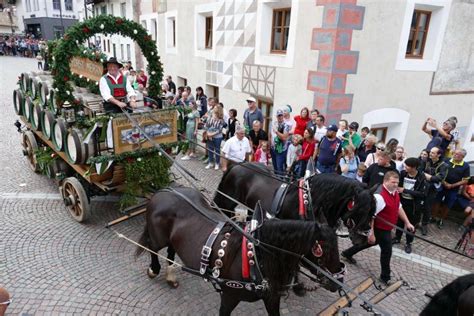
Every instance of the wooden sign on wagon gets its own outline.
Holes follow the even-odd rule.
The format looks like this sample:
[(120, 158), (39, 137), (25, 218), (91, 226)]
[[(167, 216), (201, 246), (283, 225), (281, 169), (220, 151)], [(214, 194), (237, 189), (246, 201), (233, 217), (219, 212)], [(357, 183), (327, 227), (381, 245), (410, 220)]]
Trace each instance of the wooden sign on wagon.
[[(159, 110), (147, 112), (130, 114), (138, 122), (147, 135), (159, 144), (175, 142), (177, 141), (177, 114), (175, 110)], [(153, 144), (145, 138), (138, 128), (134, 128), (133, 126), (126, 116), (120, 116), (114, 118), (112, 122), (114, 148), (115, 154), (131, 151), (141, 148), (149, 148), (153, 146)]]
[(79, 57), (75, 56), (71, 58), (69, 63), (70, 71), (75, 74), (80, 75), (91, 80), (95, 81), (99, 81), (103, 74), (104, 68), (102, 63), (94, 61), (84, 57)]

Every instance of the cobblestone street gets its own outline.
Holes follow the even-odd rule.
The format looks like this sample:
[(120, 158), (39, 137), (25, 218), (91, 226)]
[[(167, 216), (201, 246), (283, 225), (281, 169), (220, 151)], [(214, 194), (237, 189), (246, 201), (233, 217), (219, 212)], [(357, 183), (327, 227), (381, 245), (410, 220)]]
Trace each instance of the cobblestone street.
[[(17, 77), (21, 72), (35, 70), (36, 60), (1, 56), (0, 105), (2, 116), (0, 125), (0, 167), (0, 283), (14, 296), (6, 315), (57, 315), (71, 314), (94, 315), (217, 315), (220, 302), (219, 296), (210, 284), (197, 277), (181, 272), (177, 273), (181, 286), (177, 289), (169, 289), (162, 275), (151, 281), (144, 273), (149, 263), (149, 256), (144, 255), (136, 259), (134, 255), (136, 247), (123, 239), (118, 238), (112, 230), (104, 228), (105, 223), (121, 216), (114, 198), (96, 198), (92, 200), (92, 217), (84, 224), (76, 223), (68, 213), (59, 195), (57, 185), (45, 176), (32, 172), (22, 154), (19, 135), (13, 125), (16, 118), (12, 103), (12, 92), (15, 88)], [(474, 271), (473, 259), (462, 257), (415, 239), (412, 255), (408, 255), (403, 251), (404, 243), (395, 247), (392, 262), (392, 274), (395, 279), (404, 279), (413, 289), (403, 287), (382, 302), (379, 306), (394, 315), (417, 315), (428, 301), (423, 292), (434, 293), (458, 276)], [(314, 315), (339, 298), (338, 294), (319, 289), (302, 298), (291, 293), (282, 299), (281, 310), (283, 315)], [(368, 277), (378, 278), (380, 270), (378, 246), (356, 255), (358, 265), (347, 265), (348, 272), (345, 282), (352, 287), (356, 286)], [(212, 194), (221, 176), (221, 171), (205, 170), (203, 162), (196, 160), (182, 162), (200, 180), (195, 184)], [(432, 225), (427, 237), (452, 248), (460, 235), (457, 224), (447, 222), (442, 231)], [(143, 230), (144, 220), (141, 216), (115, 226), (115, 230), (137, 241)], [(266, 315), (262, 302), (252, 303), (241, 302), (234, 315)], [(353, 315), (364, 315), (368, 313), (359, 306), (362, 302), (357, 300), (348, 311)], [(340, 250), (347, 248), (351, 241), (344, 239), (339, 239)], [(379, 292), (372, 286), (364, 295), (369, 298)]]

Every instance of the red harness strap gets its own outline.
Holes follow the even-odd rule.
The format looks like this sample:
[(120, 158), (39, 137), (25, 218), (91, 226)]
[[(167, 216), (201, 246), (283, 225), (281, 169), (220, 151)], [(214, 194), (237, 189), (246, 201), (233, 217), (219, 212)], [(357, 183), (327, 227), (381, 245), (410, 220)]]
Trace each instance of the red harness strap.
[[(247, 244), (247, 239), (244, 235), (242, 239), (242, 251), (241, 255), (242, 259), (242, 276), (245, 280), (246, 279), (250, 278), (250, 268), (247, 253), (248, 253)], [(247, 225), (244, 230), (245, 231), (247, 231)]]
[(304, 184), (304, 179), (300, 179), (298, 183), (299, 189), (298, 187), (299, 205), (299, 216), (305, 218), (306, 216), (306, 206), (304, 203), (304, 196), (303, 198), (304, 192), (304, 188), (303, 190)]

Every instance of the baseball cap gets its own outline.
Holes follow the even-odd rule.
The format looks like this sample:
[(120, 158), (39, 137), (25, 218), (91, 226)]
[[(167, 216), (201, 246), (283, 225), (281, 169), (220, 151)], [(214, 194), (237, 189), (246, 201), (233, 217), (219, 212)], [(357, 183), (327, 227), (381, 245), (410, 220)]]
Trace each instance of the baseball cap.
[(276, 115), (279, 116), (284, 114), (283, 111), (284, 110), (279, 109), (278, 111), (277, 109)]
[(356, 122), (352, 122), (351, 124), (350, 122), (349, 128), (354, 130), (357, 131), (359, 127), (359, 124)]
[(246, 101), (251, 102), (256, 102), (256, 99), (253, 97), (248, 97), (246, 100)]
[(336, 125), (332, 124), (328, 126), (327, 129), (328, 131), (332, 131), (337, 132), (338, 128)]

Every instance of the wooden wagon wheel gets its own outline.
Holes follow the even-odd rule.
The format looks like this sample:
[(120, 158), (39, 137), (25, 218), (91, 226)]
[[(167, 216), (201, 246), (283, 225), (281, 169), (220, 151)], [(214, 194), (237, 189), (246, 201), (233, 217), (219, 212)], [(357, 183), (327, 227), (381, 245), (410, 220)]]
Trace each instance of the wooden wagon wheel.
[(77, 178), (73, 177), (68, 177), (63, 181), (61, 193), (65, 204), (71, 215), (76, 221), (81, 222), (85, 221), (88, 217), (90, 213), (90, 203), (84, 188)]
[(23, 135), (23, 137), (24, 155), (27, 157), (29, 166), (34, 172), (38, 172), (40, 171), (40, 167), (36, 159), (36, 155), (35, 153), (37, 149), (38, 151), (38, 145), (36, 139), (32, 131), (26, 131)]

